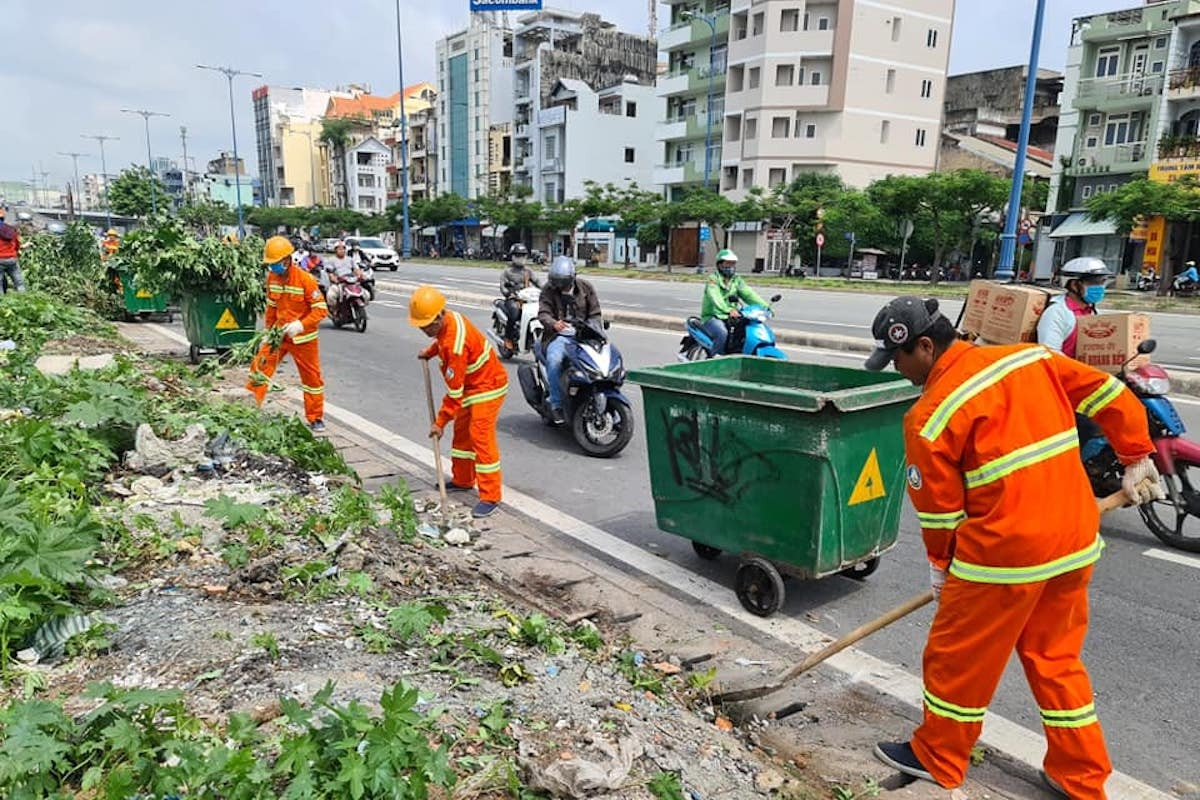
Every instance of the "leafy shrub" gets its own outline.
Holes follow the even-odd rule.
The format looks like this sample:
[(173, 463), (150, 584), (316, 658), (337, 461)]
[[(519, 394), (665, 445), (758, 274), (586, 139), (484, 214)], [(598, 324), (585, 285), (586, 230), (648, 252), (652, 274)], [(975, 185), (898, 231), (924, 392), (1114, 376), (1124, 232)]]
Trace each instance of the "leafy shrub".
[(85, 223), (76, 221), (68, 224), (64, 233), (60, 235), (44, 232), (38, 233), (22, 243), (21, 256), (21, 267), (30, 289), (43, 292), (71, 306), (83, 306), (106, 318), (115, 318), (123, 308), (120, 296), (112, 280), (108, 277), (100, 256), (99, 245), (91, 230)]

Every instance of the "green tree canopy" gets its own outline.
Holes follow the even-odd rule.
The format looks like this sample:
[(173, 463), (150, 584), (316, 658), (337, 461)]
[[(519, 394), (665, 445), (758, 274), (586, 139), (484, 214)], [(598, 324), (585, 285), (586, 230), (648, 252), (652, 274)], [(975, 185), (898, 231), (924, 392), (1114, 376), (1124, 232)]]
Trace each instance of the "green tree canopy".
[(158, 208), (165, 208), (171, 205), (163, 183), (144, 166), (131, 166), (115, 178), (108, 188), (108, 198), (113, 212), (125, 216), (145, 216), (152, 212), (157, 201)]

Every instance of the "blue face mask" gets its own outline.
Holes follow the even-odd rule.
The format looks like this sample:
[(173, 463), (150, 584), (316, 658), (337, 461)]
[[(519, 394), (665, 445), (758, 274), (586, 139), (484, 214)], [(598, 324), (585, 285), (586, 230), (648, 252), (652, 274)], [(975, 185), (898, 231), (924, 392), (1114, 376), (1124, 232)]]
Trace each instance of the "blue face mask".
[(1093, 306), (1099, 304), (1104, 298), (1106, 294), (1106, 287), (1102, 285), (1094, 285), (1085, 287), (1082, 297), (1085, 303)]
[(269, 265), (269, 271), (276, 275), (283, 275), (286, 271), (286, 263), (282, 261)]

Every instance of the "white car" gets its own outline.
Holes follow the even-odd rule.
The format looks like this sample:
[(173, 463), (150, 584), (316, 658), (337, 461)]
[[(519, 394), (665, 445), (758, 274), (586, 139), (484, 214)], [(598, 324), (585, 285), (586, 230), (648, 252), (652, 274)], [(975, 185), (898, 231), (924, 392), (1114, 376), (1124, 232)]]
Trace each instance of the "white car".
[(348, 247), (357, 246), (370, 266), (375, 269), (385, 268), (395, 272), (398, 268), (400, 259), (396, 251), (377, 238), (373, 237), (347, 237), (345, 241)]

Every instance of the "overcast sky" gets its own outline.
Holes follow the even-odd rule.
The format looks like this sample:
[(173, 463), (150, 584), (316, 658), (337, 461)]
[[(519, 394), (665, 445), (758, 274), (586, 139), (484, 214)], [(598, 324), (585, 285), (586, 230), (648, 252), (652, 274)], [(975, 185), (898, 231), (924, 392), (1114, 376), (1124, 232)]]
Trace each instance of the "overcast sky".
[[(181, 161), (180, 125), (188, 128), (188, 152), (203, 170), (205, 162), (231, 146), (227, 85), (223, 75), (194, 69), (199, 62), (264, 73), (265, 79), (243, 77), (235, 80), (238, 147), (250, 171), (257, 172), (250, 92), (258, 84), (327, 87), (363, 81), (380, 93), (393, 92), (397, 83), (394, 0), (292, 0), (286, 3), (255, 0), (110, 0), (100, 3), (83, 0), (0, 0), (0, 164), (0, 180), (30, 180), (35, 166), (49, 173), (49, 183), (63, 186), (71, 171), (71, 160), (57, 152), (87, 152), (80, 160), (80, 173), (101, 171), (98, 146), (79, 134), (108, 134), (121, 139), (106, 144), (107, 169), (112, 174), (134, 162), (145, 164), (146, 144), (142, 118), (119, 112), (122, 107), (167, 112), (171, 117), (151, 119), (152, 153)], [(950, 64), (951, 74), (1025, 62), (1028, 54), (1035, 0), (958, 0)], [(400, 0), (405, 42), (405, 83), (434, 79), (434, 42), (468, 23), (468, 0)], [(1042, 67), (1062, 68), (1072, 17), (1141, 4), (1139, 0), (1051, 0), (1042, 52)], [(647, 31), (648, 15), (646, 0), (548, 0), (547, 5), (579, 11), (602, 9), (605, 16), (626, 30)], [(660, 6), (660, 26), (667, 8)]]

